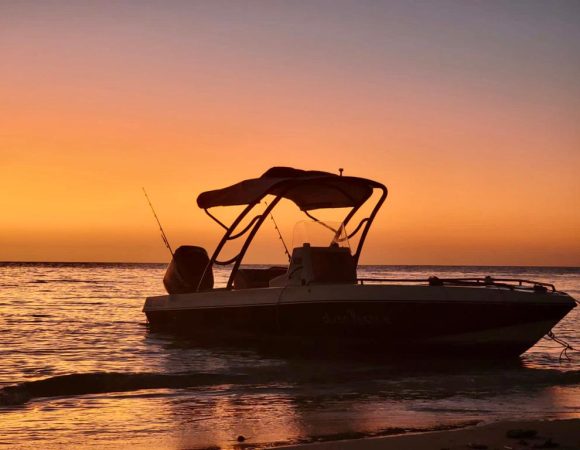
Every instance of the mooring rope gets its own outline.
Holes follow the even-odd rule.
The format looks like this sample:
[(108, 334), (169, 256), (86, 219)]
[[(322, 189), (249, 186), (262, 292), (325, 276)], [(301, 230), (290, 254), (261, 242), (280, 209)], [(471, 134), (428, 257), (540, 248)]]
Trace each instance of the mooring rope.
[(552, 331), (549, 331), (544, 338), (548, 340), (551, 340), (557, 343), (563, 347), (563, 349), (559, 357), (559, 361), (560, 361), (565, 357), (568, 361), (572, 360), (568, 354), (568, 350), (575, 351), (576, 351), (572, 346), (562, 339), (557, 337)]

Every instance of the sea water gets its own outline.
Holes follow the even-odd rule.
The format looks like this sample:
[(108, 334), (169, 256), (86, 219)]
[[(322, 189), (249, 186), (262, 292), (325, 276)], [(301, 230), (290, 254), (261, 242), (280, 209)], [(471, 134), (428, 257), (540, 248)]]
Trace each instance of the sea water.
[[(240, 448), (237, 436), (245, 436), (244, 448), (442, 428), (503, 419), (580, 417), (580, 353), (570, 352), (571, 361), (560, 357), (562, 348), (552, 341), (543, 340), (516, 361), (436, 360), (412, 357), (398, 361), (276, 356), (248, 348), (207, 347), (167, 334), (150, 332), (142, 308), (145, 297), (164, 293), (161, 281), (166, 266), (157, 264), (94, 264), (2, 263), (0, 271), (0, 447), (13, 448)], [(549, 282), (580, 300), (580, 268), (501, 267), (369, 266), (359, 268), (359, 277), (425, 278), (434, 274), (440, 277), (491, 276), (530, 279)], [(554, 330), (557, 336), (580, 349), (580, 308), (574, 309)], [(224, 284), (227, 273), (217, 271), (216, 282)]]

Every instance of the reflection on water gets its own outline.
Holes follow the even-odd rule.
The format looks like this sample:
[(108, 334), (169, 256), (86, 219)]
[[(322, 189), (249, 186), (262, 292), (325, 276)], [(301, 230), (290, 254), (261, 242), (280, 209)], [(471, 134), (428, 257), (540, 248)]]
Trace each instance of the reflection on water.
[[(81, 373), (87, 374), (84, 395), (62, 395), (51, 386), (31, 383), (29, 400), (0, 408), (0, 446), (58, 448), (65, 445), (118, 448), (120, 443), (139, 448), (198, 448), (212, 446), (236, 449), (238, 435), (244, 435), (249, 443), (293, 442), (316, 437), (363, 433), (376, 434), (399, 429), (422, 429), (479, 420), (521, 417), (580, 417), (580, 357), (559, 363), (560, 348), (544, 340), (515, 363), (487, 363), (414, 359), (400, 361), (292, 359), (247, 349), (201, 347), (190, 341), (148, 331), (141, 310), (144, 296), (161, 290), (162, 266), (152, 265), (0, 265), (0, 358), (0, 386)], [(580, 298), (580, 273), (577, 269), (485, 268), (434, 268), (368, 267), (364, 276), (423, 277), (434, 273), (444, 276), (495, 274), (554, 281), (557, 287)], [(558, 327), (557, 334), (580, 348), (577, 330), (580, 317), (577, 308)], [(91, 376), (103, 371), (120, 373), (123, 377), (105, 380)], [(99, 382), (103, 387), (100, 393), (94, 393)]]
[[(244, 435), (250, 443), (263, 444), (303, 440), (310, 437), (359, 433), (375, 433), (391, 429), (428, 428), (496, 418), (573, 417), (579, 417), (580, 375), (570, 372), (561, 379), (562, 374), (551, 370), (521, 367), (495, 367), (467, 368), (462, 371), (456, 366), (442, 366), (432, 371), (424, 370), (420, 373), (407, 367), (348, 365), (339, 362), (285, 361), (272, 368), (269, 381), (262, 379), (256, 384), (220, 384), (174, 390), (162, 389), (33, 400), (27, 405), (7, 410), (2, 415), (1, 432), (4, 444), (20, 439), (47, 447), (47, 439), (56, 448), (62, 445), (73, 445), (80, 437), (100, 447), (117, 448), (120, 439), (139, 447), (201, 447), (215, 445), (225, 448), (235, 448), (237, 435)], [(314, 376), (307, 374), (316, 369)]]

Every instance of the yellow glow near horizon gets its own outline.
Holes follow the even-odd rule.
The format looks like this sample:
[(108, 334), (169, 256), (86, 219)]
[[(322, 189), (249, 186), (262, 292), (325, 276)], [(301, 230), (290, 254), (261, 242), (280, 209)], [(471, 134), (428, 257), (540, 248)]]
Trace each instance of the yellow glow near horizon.
[[(580, 265), (580, 100), (580, 68), (573, 58), (580, 32), (569, 24), (565, 13), (528, 10), (527, 20), (515, 20), (497, 5), (482, 12), (455, 4), (440, 16), (427, 4), (417, 12), (402, 4), (377, 6), (344, 4), (331, 13), (319, 5), (248, 4), (247, 10), (233, 4), (173, 3), (174, 8), (140, 8), (133, 1), (107, 10), (96, 3), (75, 9), (57, 1), (52, 9), (15, 4), (0, 6), (0, 43), (4, 67), (0, 81), (0, 260), (73, 261), (164, 261), (168, 259), (140, 188), (146, 186), (173, 244), (200, 244), (212, 250), (221, 232), (194, 204), (198, 193), (257, 176), (274, 165), (333, 171), (345, 166), (346, 173), (376, 179), (387, 184), (391, 193), (368, 238), (362, 264), (441, 264)], [(283, 256), (260, 238), (248, 262), (283, 262)], [(545, 38), (528, 39), (537, 28), (546, 32)]]

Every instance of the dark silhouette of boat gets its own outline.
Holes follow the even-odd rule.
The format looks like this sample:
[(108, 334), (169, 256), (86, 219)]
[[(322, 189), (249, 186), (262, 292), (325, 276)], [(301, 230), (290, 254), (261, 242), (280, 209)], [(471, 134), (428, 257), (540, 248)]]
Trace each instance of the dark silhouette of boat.
[[(474, 278), (445, 279), (434, 277), (423, 279), (358, 278), (356, 269), (367, 234), (389, 191), (383, 184), (367, 179), (323, 172), (274, 167), (258, 178), (246, 180), (228, 187), (199, 194), (197, 204), (226, 231), (211, 257), (201, 247), (185, 246), (176, 249), (163, 281), (169, 294), (146, 298), (144, 310), (152, 329), (191, 334), (202, 339), (258, 340), (275, 346), (282, 342), (301, 344), (313, 349), (354, 349), (358, 352), (389, 353), (421, 352), (430, 354), (514, 357), (523, 353), (551, 330), (577, 304), (573, 298), (550, 284), (520, 279)], [(291, 200), (307, 217), (311, 225), (328, 232), (328, 240), (321, 246), (305, 240), (291, 250), (289, 266), (260, 269), (239, 267), (256, 233), (282, 199)], [(210, 208), (235, 205), (246, 207), (230, 225), (224, 224), (210, 212)], [(323, 222), (315, 217), (313, 210), (336, 209), (346, 214), (338, 225)], [(215, 265), (232, 267), (229, 279), (225, 288), (214, 288), (213, 269)], [(234, 241), (241, 243), (240, 252), (228, 260), (219, 260), (225, 246)], [(363, 205), (373, 199), (374, 203), (366, 216), (351, 225)], [(263, 201), (268, 195), (272, 200), (264, 206)]]

